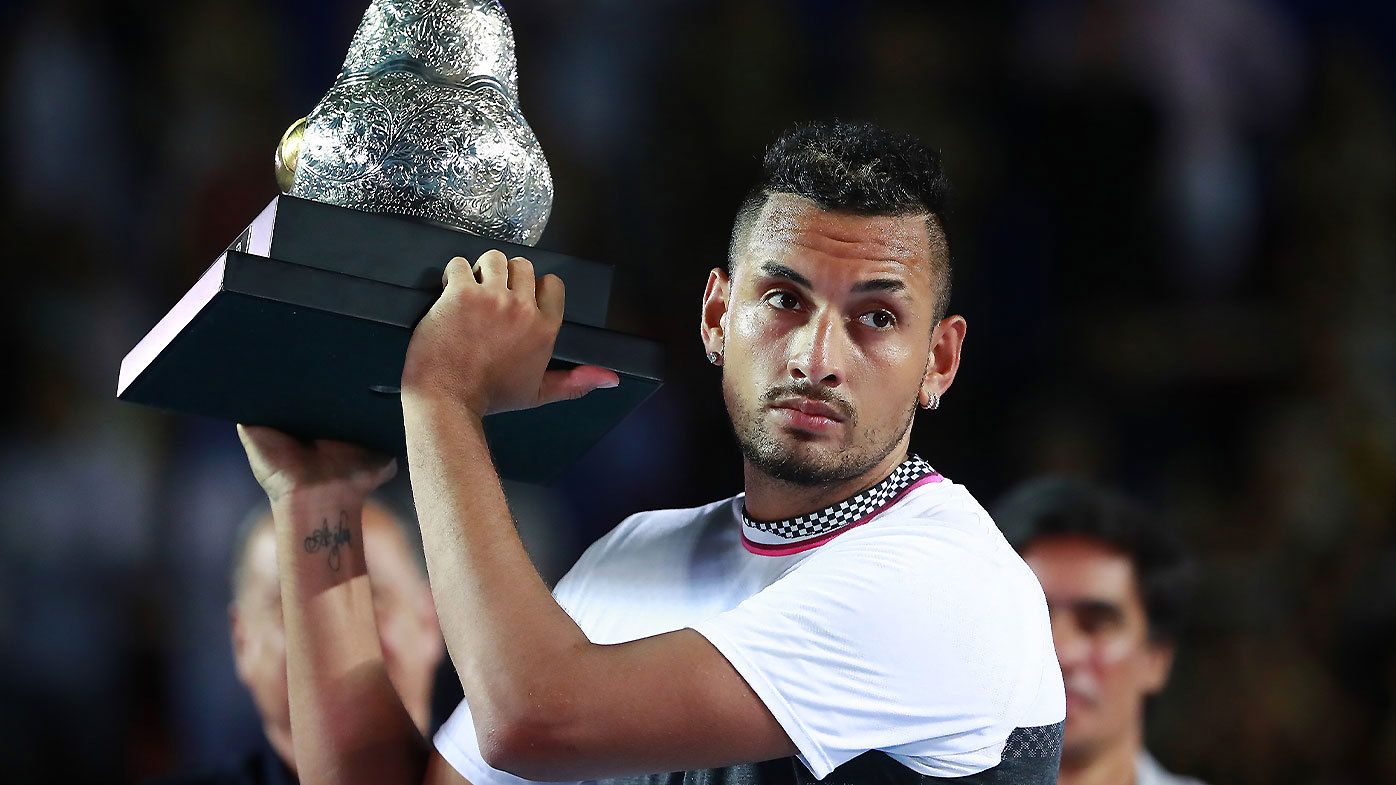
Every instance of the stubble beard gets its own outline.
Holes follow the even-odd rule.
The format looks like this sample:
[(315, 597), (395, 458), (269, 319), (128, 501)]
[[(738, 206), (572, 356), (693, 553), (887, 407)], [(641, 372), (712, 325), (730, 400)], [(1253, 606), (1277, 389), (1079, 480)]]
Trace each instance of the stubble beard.
[[(883, 438), (875, 431), (868, 434), (871, 445), (863, 450), (848, 448), (838, 449), (831, 455), (821, 455), (812, 444), (808, 450), (800, 450), (800, 444), (810, 444), (797, 436), (774, 433), (765, 419), (765, 401), (774, 400), (774, 390), (763, 396), (763, 402), (751, 405), (733, 390), (726, 390), (724, 397), (736, 440), (744, 457), (755, 469), (776, 480), (800, 487), (814, 487), (844, 482), (865, 474), (887, 458), (898, 445), (910, 426), (916, 410), (915, 404), (908, 408), (901, 427)], [(846, 407), (845, 433), (858, 435), (858, 415), (851, 407)], [(827, 400), (810, 388), (803, 393), (817, 400)]]

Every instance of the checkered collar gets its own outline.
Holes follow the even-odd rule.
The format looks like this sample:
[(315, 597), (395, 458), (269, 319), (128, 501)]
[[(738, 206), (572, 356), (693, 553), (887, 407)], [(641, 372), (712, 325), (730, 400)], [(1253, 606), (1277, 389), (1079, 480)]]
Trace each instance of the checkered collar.
[(744, 546), (753, 553), (772, 556), (796, 553), (815, 547), (849, 529), (867, 522), (894, 504), (913, 488), (942, 479), (931, 466), (917, 455), (911, 455), (897, 466), (887, 478), (849, 498), (817, 511), (782, 520), (762, 521), (750, 518), (742, 506), (742, 538)]

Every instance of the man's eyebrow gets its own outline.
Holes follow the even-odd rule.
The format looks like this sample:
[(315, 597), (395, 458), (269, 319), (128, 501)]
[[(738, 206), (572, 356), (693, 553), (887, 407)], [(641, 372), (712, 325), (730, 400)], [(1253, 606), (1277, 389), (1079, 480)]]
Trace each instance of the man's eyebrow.
[(899, 292), (903, 291), (907, 288), (905, 283), (899, 279), (885, 278), (879, 278), (860, 282), (852, 287), (852, 292), (856, 293), (877, 292)]
[(1048, 599), (1048, 607), (1066, 609), (1075, 612), (1084, 611), (1118, 615), (1122, 616), (1124, 612), (1123, 606), (1110, 600), (1088, 597), (1068, 600), (1059, 600)]
[(1098, 599), (1080, 599), (1067, 604), (1072, 611), (1078, 613), (1090, 613), (1115, 619), (1123, 618), (1125, 610), (1119, 605), (1110, 601)]
[[(880, 278), (860, 282), (852, 287), (852, 293), (887, 292), (895, 293), (903, 291), (908, 288), (902, 280), (891, 278)], [(805, 276), (786, 266), (769, 260), (761, 266), (762, 273), (768, 276), (786, 279), (806, 288), (812, 288), (812, 284)]]
[(813, 288), (811, 282), (806, 277), (786, 266), (775, 262), (767, 261), (761, 267), (762, 273), (768, 276), (786, 279), (808, 289)]

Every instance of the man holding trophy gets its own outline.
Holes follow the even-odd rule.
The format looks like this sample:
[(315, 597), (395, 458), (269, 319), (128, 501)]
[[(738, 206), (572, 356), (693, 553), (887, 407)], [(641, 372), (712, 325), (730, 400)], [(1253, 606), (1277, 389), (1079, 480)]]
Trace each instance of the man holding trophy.
[[(562, 282), (523, 256), (493, 251), (448, 262), (441, 292), (410, 334), (399, 383), (406, 452), (440, 626), (466, 698), (429, 746), (386, 676), (361, 544), (363, 502), (397, 468), (393, 458), (340, 440), (296, 438), (266, 426), (239, 426), (253, 469), (272, 502), (281, 575), (294, 748), (303, 783), (363, 783), (580, 781), (706, 783), (1055, 783), (1065, 708), (1045, 602), (1037, 581), (968, 492), (907, 451), (916, 409), (936, 409), (957, 373), (966, 320), (947, 313), (951, 254), (943, 222), (946, 181), (937, 155), (915, 140), (868, 125), (826, 123), (792, 129), (775, 142), (733, 225), (728, 265), (711, 271), (699, 316), (703, 350), (722, 377), (723, 396), (744, 458), (745, 493), (706, 506), (633, 515), (591, 547), (551, 594), (533, 568), (514, 529), (486, 434), (492, 417), (603, 395), (632, 381), (599, 363), (549, 369), (567, 310)], [(423, 95), (449, 81), (417, 40), (438, 40), (443, 14), (477, 61), (502, 67), (503, 93), (512, 95), (512, 38), (497, 2), (412, 3), (374, 0), (338, 86), (405, 84), (397, 94)], [(348, 147), (374, 142), (376, 125), (317, 109), (306, 125), (296, 188), (320, 178), (345, 206), (372, 191), (323, 162), (329, 137)], [(465, 148), (425, 145), (437, 156), (480, 157), (464, 175), (486, 179), (502, 205), (526, 205), (542, 180), (528, 167), (515, 189), (479, 138)], [(401, 155), (387, 156), (383, 183), (413, 180), (426, 193), (444, 181)], [(360, 80), (352, 65), (367, 40), (410, 54)], [(478, 203), (482, 229), (541, 231), (518, 212)], [(475, 131), (499, 120), (484, 109), (468, 117)], [(385, 200), (379, 211), (423, 215)]]

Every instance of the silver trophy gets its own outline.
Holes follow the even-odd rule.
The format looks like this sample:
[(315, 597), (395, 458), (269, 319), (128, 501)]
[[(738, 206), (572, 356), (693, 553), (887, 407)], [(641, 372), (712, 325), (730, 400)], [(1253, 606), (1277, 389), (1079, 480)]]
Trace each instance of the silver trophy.
[(551, 210), (554, 186), (541, 147), (519, 109), (512, 28), (495, 0), (372, 0), (334, 85), (309, 114), (289, 127), (275, 153), (277, 181), (285, 195), (275, 198), (122, 362), (118, 398), (249, 424), (270, 425), (305, 438), (340, 438), (403, 456), (405, 445), (398, 385), (411, 331), (439, 295), (442, 270), (454, 255), (474, 259), (490, 248), (530, 258), (539, 274), (556, 273), (567, 285), (567, 304), (552, 358), (556, 364), (598, 364), (620, 372), (622, 384), (573, 401), (488, 417), (484, 422), (496, 464), (505, 477), (540, 482), (558, 475), (660, 385), (661, 353), (658, 343), (605, 329), (611, 267), (535, 248)]
[[(484, 236), (530, 246), (537, 244), (551, 210), (553, 187), (547, 160), (520, 110), (512, 28), (501, 6), (493, 0), (373, 0), (356, 32), (336, 82), (305, 120), (292, 126), (277, 155), (283, 189), (294, 196), (366, 211), (413, 216)], [(298, 160), (286, 149), (288, 140), (298, 153)], [(286, 169), (294, 178), (286, 190)]]

